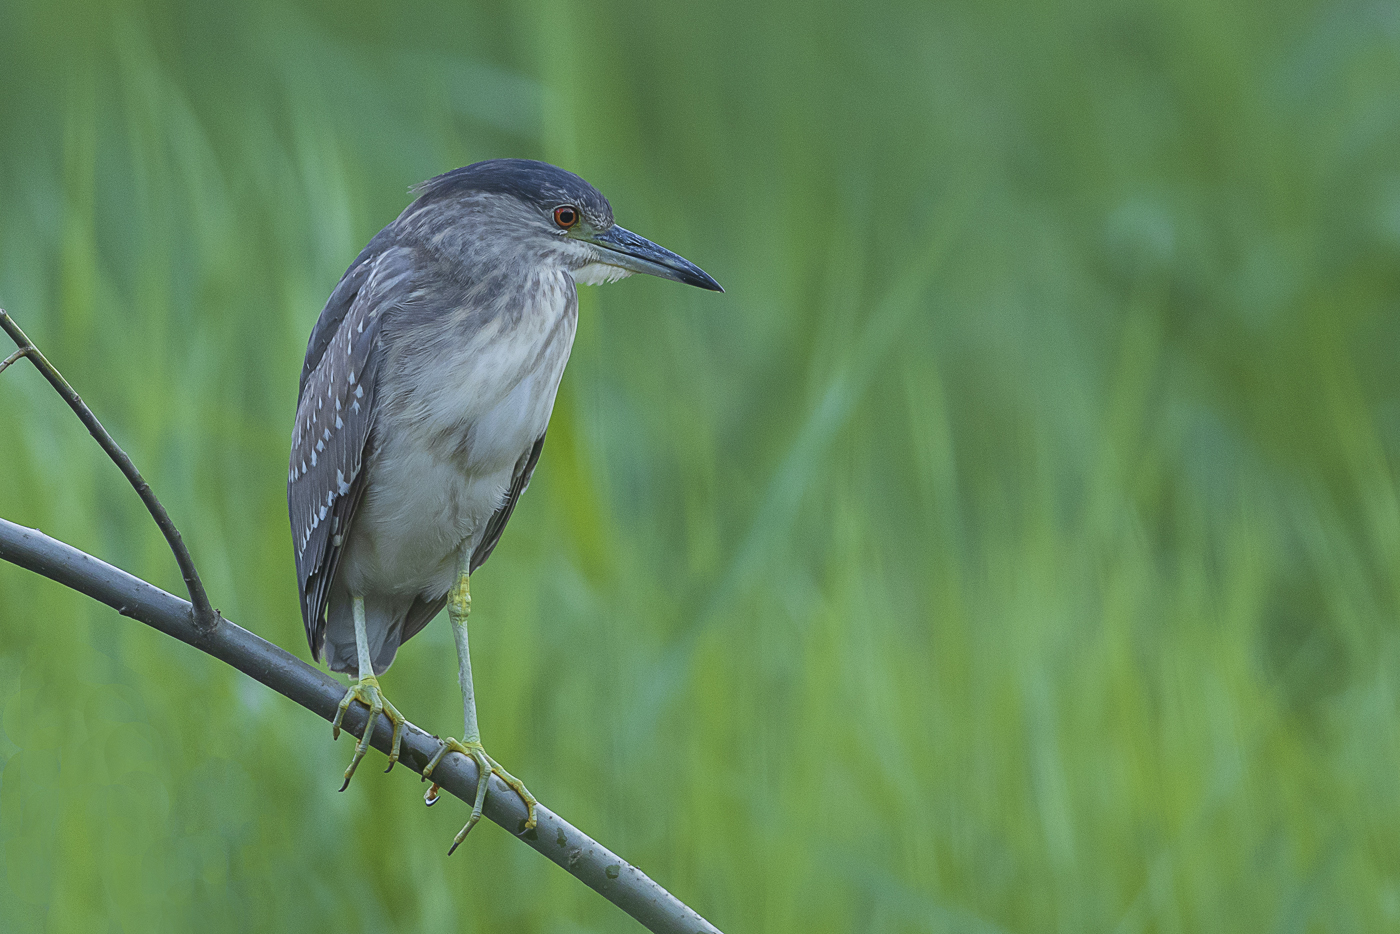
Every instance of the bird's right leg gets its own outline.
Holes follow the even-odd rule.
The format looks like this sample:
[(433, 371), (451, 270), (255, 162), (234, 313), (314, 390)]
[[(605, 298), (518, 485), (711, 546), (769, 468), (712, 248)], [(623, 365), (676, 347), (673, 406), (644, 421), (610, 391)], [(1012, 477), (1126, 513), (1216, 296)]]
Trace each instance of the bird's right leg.
[(355, 639), (358, 659), (359, 677), (349, 688), (339, 705), (333, 724), (333, 739), (338, 738), (344, 716), (350, 704), (357, 699), (370, 710), (363, 733), (357, 744), (352, 760), (345, 772), (341, 792), (347, 787), (358, 765), (366, 753), (380, 713), (384, 713), (390, 720), (393, 730), (388, 772), (398, 760), (402, 731), (407, 720), (384, 698), (373, 671), (369, 651), (363, 598), (355, 595), (352, 599)]

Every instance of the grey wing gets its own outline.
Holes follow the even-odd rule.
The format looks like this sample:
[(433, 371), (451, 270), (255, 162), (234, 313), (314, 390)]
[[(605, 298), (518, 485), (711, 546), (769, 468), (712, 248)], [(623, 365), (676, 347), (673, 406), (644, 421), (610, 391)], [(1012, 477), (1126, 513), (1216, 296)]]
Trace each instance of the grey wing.
[(313, 655), (319, 656), (329, 590), (365, 484), (365, 466), (374, 422), (378, 371), (381, 359), (380, 334), (386, 314), (409, 297), (413, 255), (405, 248), (390, 248), (368, 257), (363, 254), (347, 272), (324, 309), (309, 342), (293, 436), (288, 485), (288, 499), (303, 620)]
[(351, 264), (333, 291), (315, 325), (310, 336), (299, 383), (299, 399), (305, 395), (306, 383), (323, 358), (330, 343), (338, 332), (342, 322), (351, 309), (359, 292), (363, 287), (378, 258), (387, 248), (392, 235), (387, 226), (377, 234)]
[[(474, 572), (490, 555), (500, 538), (518, 500), (528, 485), (541, 453), (545, 436), (541, 435), (527, 452), (519, 459), (505, 500), (489, 520), (481, 541), (473, 552), (469, 572)], [(415, 600), (404, 620), (401, 644), (422, 630), (446, 604), (447, 595), (436, 600), (426, 601), (420, 598)]]
[(445, 594), (435, 600), (429, 601), (423, 600), (421, 596), (416, 598), (405, 617), (400, 641), (400, 645), (423, 629), (443, 608), (447, 604), (448, 595)]

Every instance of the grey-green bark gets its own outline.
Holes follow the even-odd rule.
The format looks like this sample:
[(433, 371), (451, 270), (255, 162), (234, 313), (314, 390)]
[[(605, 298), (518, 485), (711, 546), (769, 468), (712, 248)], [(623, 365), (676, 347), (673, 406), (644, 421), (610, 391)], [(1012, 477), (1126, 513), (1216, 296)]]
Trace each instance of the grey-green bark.
[[(80, 592), (228, 664), (330, 722), (345, 689), (336, 679), (222, 617), (211, 631), (197, 626), (191, 604), (88, 554), (34, 530), (0, 518), (0, 557)], [(718, 934), (717, 929), (643, 873), (542, 805), (537, 808), (538, 828), (527, 834), (518, 834), (525, 820), (524, 802), (493, 775), (483, 814), (565, 869), (657, 934)], [(432, 775), (442, 788), (470, 805), (475, 800), (477, 765), (465, 757), (455, 754), (444, 759)], [(438, 740), (410, 723), (402, 740), (401, 763), (416, 772), (421, 771), (438, 747)], [(344, 719), (345, 729), (358, 736), (363, 732), (367, 711), (353, 704)], [(371, 743), (387, 755), (391, 734), (387, 719), (379, 718)]]

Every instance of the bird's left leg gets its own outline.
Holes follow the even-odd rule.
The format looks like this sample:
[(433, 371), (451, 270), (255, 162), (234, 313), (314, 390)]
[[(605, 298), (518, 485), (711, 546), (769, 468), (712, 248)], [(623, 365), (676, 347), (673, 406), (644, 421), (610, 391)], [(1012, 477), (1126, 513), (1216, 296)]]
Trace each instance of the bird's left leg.
[[(466, 824), (456, 836), (449, 851), (450, 856), (481, 818), (490, 775), (494, 772), (521, 797), (527, 807), (527, 817), (523, 830), (527, 831), (535, 827), (537, 800), (523, 784), (486, 753), (481, 743), (477, 722), (467, 634), (467, 620), (470, 610), (469, 575), (470, 549), (464, 547), (459, 562), (458, 581), (449, 594), (448, 608), (459, 657), (459, 676), (464, 702), (464, 736), (462, 742), (448, 738), (422, 772), (426, 780), (447, 752), (456, 751), (472, 759), (478, 766), (478, 785), (472, 812)], [(437, 785), (433, 784), (424, 798), (430, 806), (437, 800)]]
[(358, 658), (359, 678), (349, 688), (339, 705), (333, 724), (333, 739), (338, 738), (343, 718), (350, 704), (357, 699), (370, 710), (363, 733), (357, 744), (352, 760), (345, 772), (341, 792), (347, 787), (358, 765), (365, 755), (381, 712), (389, 718), (392, 726), (392, 742), (387, 773), (398, 760), (402, 731), (407, 721), (383, 695), (373, 672), (369, 651), (363, 597), (353, 596), (352, 603), (354, 630)]

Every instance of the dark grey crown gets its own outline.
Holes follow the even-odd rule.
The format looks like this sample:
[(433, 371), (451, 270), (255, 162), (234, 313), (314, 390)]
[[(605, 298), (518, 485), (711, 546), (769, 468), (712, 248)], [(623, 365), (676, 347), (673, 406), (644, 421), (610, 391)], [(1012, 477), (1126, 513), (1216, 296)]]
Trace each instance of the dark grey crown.
[(414, 191), (424, 198), (449, 198), (473, 192), (508, 193), (549, 213), (561, 205), (570, 204), (582, 209), (586, 217), (599, 229), (605, 229), (614, 223), (610, 203), (597, 189), (577, 175), (544, 162), (521, 159), (497, 159), (480, 162), (442, 174), (416, 186)]

